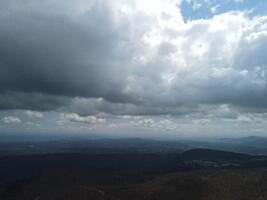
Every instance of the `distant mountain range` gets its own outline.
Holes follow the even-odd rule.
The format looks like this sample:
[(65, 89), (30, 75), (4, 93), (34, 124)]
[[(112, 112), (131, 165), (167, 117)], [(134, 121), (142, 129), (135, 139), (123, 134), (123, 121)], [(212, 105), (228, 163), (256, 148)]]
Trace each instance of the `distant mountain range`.
[(144, 153), (168, 154), (172, 153), (179, 154), (185, 151), (198, 148), (207, 149), (213, 149), (232, 152), (257, 155), (267, 155), (267, 138), (261, 137), (247, 137), (243, 138), (226, 138), (215, 140), (202, 141), (184, 140), (163, 141), (137, 138), (103, 139), (92, 139), (76, 140), (72, 139), (58, 140), (32, 141), (16, 142), (0, 142), (0, 156), (11, 155), (34, 154), (57, 153), (107, 153), (135, 152)]

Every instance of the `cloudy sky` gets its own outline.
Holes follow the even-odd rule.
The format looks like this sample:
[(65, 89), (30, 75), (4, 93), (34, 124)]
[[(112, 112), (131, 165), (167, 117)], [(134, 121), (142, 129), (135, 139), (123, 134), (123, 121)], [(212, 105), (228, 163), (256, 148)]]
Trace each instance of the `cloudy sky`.
[(0, 0), (0, 133), (58, 133), (85, 134), (96, 133), (117, 134), (135, 136), (150, 136), (157, 135), (163, 136), (201, 137), (212, 136), (220, 137), (258, 135), (267, 135), (267, 2), (263, 0), (112, 0), (46, 0), (42, 1), (30, 0)]

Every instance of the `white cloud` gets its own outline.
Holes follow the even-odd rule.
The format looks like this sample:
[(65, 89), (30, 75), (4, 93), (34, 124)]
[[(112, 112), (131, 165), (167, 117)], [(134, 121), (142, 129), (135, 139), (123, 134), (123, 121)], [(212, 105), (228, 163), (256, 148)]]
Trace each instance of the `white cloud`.
[(12, 116), (8, 116), (3, 118), (4, 123), (9, 124), (17, 124), (21, 123), (21, 119), (17, 117)]
[(197, 120), (193, 120), (193, 123), (197, 125), (205, 126), (209, 125), (210, 121), (211, 123), (210, 119), (199, 119)]
[(246, 115), (239, 115), (236, 120), (237, 122), (246, 123), (250, 123), (254, 122), (254, 118), (250, 116)]
[(194, 1), (193, 6), (193, 10), (195, 11), (201, 8), (202, 4), (196, 1)]
[(107, 121), (103, 118), (99, 118), (93, 115), (87, 116), (81, 116), (75, 113), (66, 113), (68, 114), (63, 114), (63, 118), (66, 120), (74, 122), (79, 122), (84, 123), (95, 124), (104, 123)]
[(233, 0), (234, 2), (238, 3), (242, 3), (246, 0)]
[(43, 116), (44, 115), (40, 112), (34, 111), (27, 110), (29, 111), (25, 111), (25, 115), (31, 118), (42, 118)]
[(178, 123), (174, 122), (175, 121), (167, 117), (166, 118), (162, 117), (160, 119), (156, 120), (152, 119), (153, 118), (139, 116), (138, 118), (133, 117), (131, 121), (130, 122), (131, 124), (140, 128), (147, 128), (155, 130), (176, 131), (177, 131), (179, 126)]
[(40, 125), (40, 124), (28, 121), (29, 122), (25, 122), (23, 125), (23, 126), (30, 127), (39, 127)]
[(236, 119), (233, 119), (234, 123), (235, 122), (247, 124), (263, 124), (267, 122), (267, 113), (239, 113)]
[(218, 4), (210, 8), (210, 12), (213, 14), (219, 13), (218, 12), (219, 7), (220, 9), (220, 5)]

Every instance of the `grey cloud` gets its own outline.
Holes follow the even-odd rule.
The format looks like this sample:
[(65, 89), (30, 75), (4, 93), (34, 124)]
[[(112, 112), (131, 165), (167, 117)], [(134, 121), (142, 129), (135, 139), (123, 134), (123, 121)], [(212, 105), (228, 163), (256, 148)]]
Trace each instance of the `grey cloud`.
[(128, 42), (121, 40), (123, 27), (115, 27), (110, 11), (104, 7), (95, 5), (89, 11), (77, 16), (73, 17), (61, 14), (46, 12), (40, 8), (36, 10), (31, 8), (39, 4), (32, 1), (27, 1), (31, 4), (30, 8), (23, 8), (9, 13), (5, 16), (0, 18), (0, 40), (1, 44), (0, 51), (0, 65), (1, 69), (0, 78), (0, 91), (37, 92), (54, 95), (69, 96), (103, 97), (111, 101), (123, 101), (123, 94), (121, 93), (123, 70), (116, 70), (117, 66), (120, 66), (120, 61), (125, 57), (124, 55), (127, 51), (123, 44)]
[[(58, 110), (64, 112), (78, 113), (80, 116), (95, 115), (99, 113), (107, 113), (113, 115), (185, 115), (189, 113), (201, 112), (201, 105), (218, 105), (229, 104), (241, 109), (250, 108), (256, 112), (267, 109), (266, 76), (266, 70), (267, 62), (264, 54), (266, 47), (266, 26), (267, 22), (264, 17), (251, 19), (242, 13), (234, 12), (226, 13), (207, 20), (198, 20), (186, 23), (181, 20), (179, 8), (174, 7), (176, 14), (168, 9), (165, 14), (165, 6), (174, 5), (172, 1), (164, 1), (158, 0), (163, 6), (159, 6), (157, 12), (148, 12), (143, 8), (138, 8), (136, 1), (77, 1), (48, 0), (44, 2), (27, 0), (22, 3), (15, 0), (2, 0), (0, 6), (0, 109)], [(128, 13), (121, 8), (126, 4), (130, 8)]]
[(3, 110), (21, 109), (36, 110), (43, 111), (50, 110), (54, 110), (60, 107), (69, 105), (71, 103), (71, 99), (65, 97), (59, 96), (49, 95), (41, 93), (32, 93), (12, 92), (5, 92), (7, 93), (0, 94), (0, 109)]
[(119, 115), (119, 116), (124, 115), (166, 115), (170, 114), (175, 115), (182, 115), (187, 114), (193, 112), (198, 112), (200, 109), (198, 105), (193, 104), (189, 104), (185, 106), (178, 106), (156, 105), (151, 102), (151, 104), (147, 103), (143, 104), (123, 103), (116, 103), (107, 101), (101, 98), (96, 99), (80, 98), (77, 97), (72, 100), (70, 104), (66, 106), (59, 109), (58, 110), (62, 112), (74, 112), (78, 113), (83, 116), (90, 115), (95, 115), (103, 113), (114, 115), (114, 116)]

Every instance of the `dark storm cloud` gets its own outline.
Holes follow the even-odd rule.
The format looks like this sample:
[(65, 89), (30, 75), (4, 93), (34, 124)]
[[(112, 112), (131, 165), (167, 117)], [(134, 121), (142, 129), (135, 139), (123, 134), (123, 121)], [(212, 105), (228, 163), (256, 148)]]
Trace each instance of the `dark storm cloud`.
[(56, 96), (39, 93), (29, 93), (11, 92), (8, 92), (0, 94), (0, 110), (22, 109), (37, 110), (43, 111), (56, 109), (60, 107), (70, 105), (71, 101), (70, 98), (68, 98), (60, 96)]
[[(120, 40), (120, 31), (115, 30), (109, 11), (105, 7), (95, 6), (91, 8), (93, 12), (84, 13), (80, 16), (76, 17), (71, 17), (61, 14), (46, 12), (42, 9), (40, 10), (30, 9), (38, 3), (31, 3), (34, 1), (29, 1), (31, 6), (8, 13), (0, 18), (0, 92), (14, 91), (28, 93), (40, 93), (53, 95), (95, 97), (103, 97), (111, 101), (124, 101), (124, 97), (121, 91), (122, 84), (123, 70), (118, 71), (116, 65), (121, 65), (118, 61), (126, 58), (122, 55), (127, 51), (123, 46), (123, 41)], [(119, 45), (121, 49), (117, 49)]]

